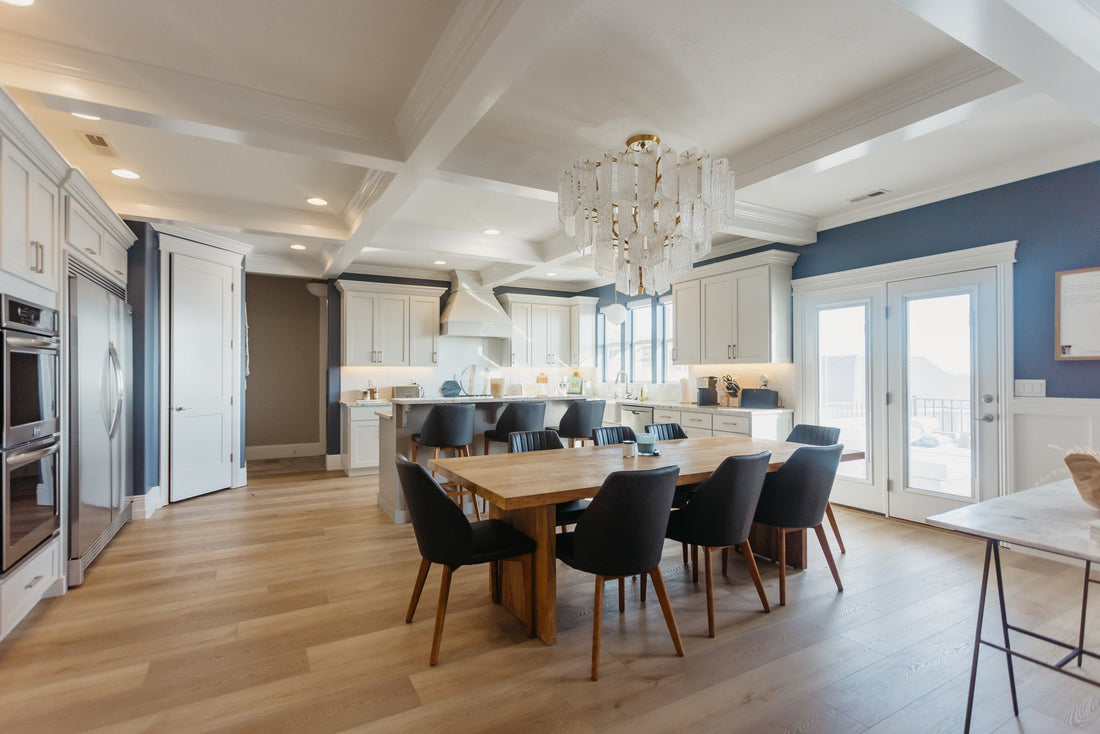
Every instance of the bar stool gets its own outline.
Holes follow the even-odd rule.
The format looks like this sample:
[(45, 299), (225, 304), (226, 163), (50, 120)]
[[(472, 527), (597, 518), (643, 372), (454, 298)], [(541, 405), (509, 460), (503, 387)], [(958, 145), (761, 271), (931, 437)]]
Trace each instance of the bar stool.
[(512, 402), (507, 404), (500, 416), (495, 427), (484, 432), (484, 454), (488, 455), (490, 451), (490, 443), (494, 441), (508, 444), (510, 434), (514, 432), (540, 431), (544, 423), (546, 405), (546, 401), (533, 401), (531, 402)]
[[(469, 447), (473, 440), (475, 406), (472, 402), (459, 404), (442, 404), (433, 406), (426, 417), (419, 433), (415, 433), (411, 438), (412, 448), (412, 462), (417, 463), (418, 447), (423, 446), (433, 448), (433, 459), (439, 458), (441, 449), (450, 449), (454, 456), (470, 456)], [(448, 483), (443, 485), (445, 492), (461, 506), (465, 495), (470, 495), (473, 501), (476, 519), (480, 520), (480, 512), (476, 496), (472, 491), (454, 484)]]
[(575, 441), (580, 440), (582, 446), (585, 445), (585, 441), (591, 439), (593, 429), (602, 424), (603, 415), (606, 401), (602, 400), (579, 400), (570, 404), (557, 427), (547, 427), (551, 430), (556, 430), (562, 439), (569, 439), (569, 446), (576, 446)]

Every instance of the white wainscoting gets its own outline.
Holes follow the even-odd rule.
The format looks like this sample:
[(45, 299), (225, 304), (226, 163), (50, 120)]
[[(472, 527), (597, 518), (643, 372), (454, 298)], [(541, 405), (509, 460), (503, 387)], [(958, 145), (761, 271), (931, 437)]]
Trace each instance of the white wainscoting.
[(1014, 398), (1011, 405), (1013, 416), (1013, 435), (1011, 441), (1011, 464), (1014, 474), (1009, 488), (1019, 491), (1068, 476), (1063, 460), (1064, 452), (1051, 446), (1066, 450), (1082, 447), (1100, 450), (1100, 399), (1040, 398)]

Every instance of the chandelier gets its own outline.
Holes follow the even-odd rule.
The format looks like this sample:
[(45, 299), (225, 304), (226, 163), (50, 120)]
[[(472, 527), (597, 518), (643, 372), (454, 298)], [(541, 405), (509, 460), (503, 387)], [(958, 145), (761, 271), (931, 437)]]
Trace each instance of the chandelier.
[(734, 211), (734, 176), (726, 158), (713, 160), (707, 152), (691, 148), (681, 154), (661, 144), (658, 136), (646, 134), (628, 138), (625, 149), (606, 151), (599, 160), (583, 159), (561, 173), (559, 181), (559, 219), (566, 234), (575, 240), (579, 252), (591, 248), (597, 273), (614, 278), (616, 290), (625, 294), (641, 293), (662, 294), (670, 288), (672, 278), (690, 271), (694, 260), (710, 252), (712, 231), (732, 223)]

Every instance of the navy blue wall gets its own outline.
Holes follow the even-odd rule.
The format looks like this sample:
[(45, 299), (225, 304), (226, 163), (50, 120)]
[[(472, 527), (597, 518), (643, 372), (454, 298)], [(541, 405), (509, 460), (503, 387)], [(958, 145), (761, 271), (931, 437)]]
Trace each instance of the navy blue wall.
[(132, 494), (145, 495), (150, 488), (159, 484), (159, 425), (158, 414), (159, 394), (159, 289), (160, 256), (158, 235), (149, 224), (142, 222), (126, 222), (136, 237), (136, 242), (128, 251), (128, 271), (127, 298), (132, 310), (132, 350), (133, 356), (132, 401), (133, 451)]

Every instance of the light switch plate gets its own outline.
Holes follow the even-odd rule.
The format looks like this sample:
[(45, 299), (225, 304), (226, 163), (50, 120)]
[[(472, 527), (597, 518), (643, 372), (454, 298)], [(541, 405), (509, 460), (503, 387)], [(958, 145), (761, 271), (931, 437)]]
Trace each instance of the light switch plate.
[(1046, 379), (1018, 379), (1014, 381), (1014, 393), (1016, 397), (1046, 397)]

